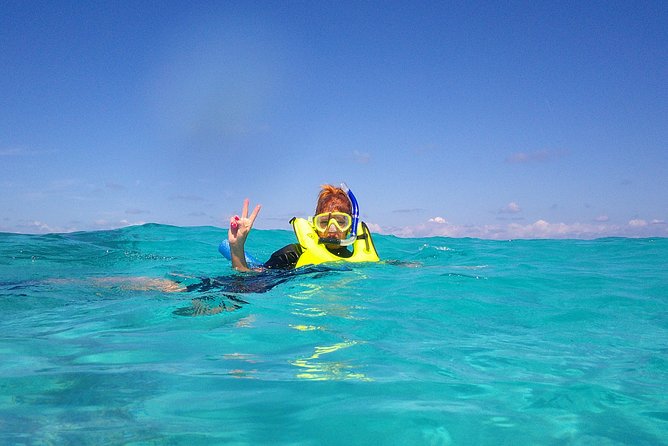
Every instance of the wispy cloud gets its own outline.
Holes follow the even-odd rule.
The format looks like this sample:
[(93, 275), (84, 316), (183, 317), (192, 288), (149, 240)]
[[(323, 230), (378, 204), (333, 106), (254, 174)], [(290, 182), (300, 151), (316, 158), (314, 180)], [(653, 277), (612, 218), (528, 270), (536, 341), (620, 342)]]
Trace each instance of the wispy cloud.
[(6, 157), (15, 156), (19, 156), (25, 154), (25, 150), (18, 148), (2, 148), (4, 149), (0, 149), (0, 156)]
[(76, 190), (80, 189), (85, 186), (80, 179), (76, 178), (64, 178), (62, 179), (57, 179), (50, 182), (49, 187), (50, 190), (59, 192), (63, 191), (72, 190)]
[(6, 147), (4, 148), (0, 148), (0, 157), (14, 157), (27, 156), (40, 155), (48, 153), (54, 153), (57, 151), (51, 150), (42, 150), (30, 149), (23, 147)]
[(131, 208), (125, 210), (125, 214), (132, 215), (150, 214), (151, 213), (149, 210), (145, 210), (133, 208)]
[(545, 162), (560, 158), (566, 155), (568, 153), (563, 150), (555, 150), (544, 149), (540, 150), (527, 152), (514, 152), (506, 158), (506, 162), (514, 164)]
[(170, 196), (171, 201), (172, 200), (185, 201), (192, 202), (197, 202), (202, 201), (205, 199), (202, 197), (197, 195), (179, 194), (178, 195), (174, 195)]
[(110, 190), (115, 191), (122, 191), (126, 189), (127, 188), (123, 185), (118, 183), (111, 182), (107, 182), (106, 184), (105, 182), (105, 187)]
[(357, 150), (354, 150), (353, 154), (355, 162), (359, 164), (368, 164), (371, 160), (371, 156), (370, 154), (365, 152), (361, 152)]
[(420, 213), (425, 211), (425, 209), (419, 208), (410, 208), (406, 209), (398, 209), (391, 211), (394, 213), (406, 214), (407, 213)]
[(438, 145), (434, 144), (425, 144), (427, 145), (417, 146), (412, 148), (411, 150), (416, 156), (420, 157), (429, 156), (434, 153), (438, 151), (439, 147)]

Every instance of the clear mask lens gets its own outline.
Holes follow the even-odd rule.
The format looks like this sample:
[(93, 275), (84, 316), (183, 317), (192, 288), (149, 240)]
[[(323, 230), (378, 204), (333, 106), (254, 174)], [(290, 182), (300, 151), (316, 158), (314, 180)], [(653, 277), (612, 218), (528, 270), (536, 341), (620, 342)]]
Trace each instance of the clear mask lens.
[(339, 231), (344, 232), (348, 231), (351, 227), (352, 223), (352, 217), (348, 214), (341, 212), (333, 212), (329, 213), (322, 213), (317, 215), (313, 218), (313, 222), (316, 229), (321, 232), (326, 232), (331, 225), (333, 224)]

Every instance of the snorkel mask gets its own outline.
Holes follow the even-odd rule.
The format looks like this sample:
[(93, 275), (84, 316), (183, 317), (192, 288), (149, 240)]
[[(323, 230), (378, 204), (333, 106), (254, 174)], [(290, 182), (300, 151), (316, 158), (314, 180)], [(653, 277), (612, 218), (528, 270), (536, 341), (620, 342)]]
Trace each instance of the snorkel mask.
[(341, 183), (341, 189), (347, 194), (351, 204), (351, 213), (352, 221), (349, 234), (345, 239), (327, 238), (319, 237), (319, 243), (324, 244), (343, 246), (348, 246), (354, 243), (357, 238), (357, 227), (359, 219), (359, 207), (356, 199), (352, 191), (349, 189), (345, 183)]

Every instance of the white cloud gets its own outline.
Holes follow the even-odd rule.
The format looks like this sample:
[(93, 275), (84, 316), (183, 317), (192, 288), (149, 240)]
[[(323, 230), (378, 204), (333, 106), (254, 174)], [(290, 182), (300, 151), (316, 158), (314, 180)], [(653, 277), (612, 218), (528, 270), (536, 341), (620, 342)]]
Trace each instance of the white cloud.
[(379, 225), (375, 223), (367, 223), (368, 228), (369, 228), (372, 233), (383, 233), (383, 230), (380, 225)]
[(444, 218), (440, 217), (429, 218), (428, 222), (431, 222), (439, 224), (445, 224), (446, 222), (446, 220)]
[(510, 239), (589, 239), (618, 236), (627, 237), (668, 237), (668, 226), (662, 220), (655, 220), (660, 223), (650, 225), (645, 220), (633, 220), (627, 225), (614, 225), (606, 222), (588, 223), (566, 223), (560, 222), (554, 223), (541, 219), (529, 224), (512, 223), (506, 224), (482, 225), (458, 225), (446, 221), (438, 222), (434, 217), (422, 223), (410, 226), (390, 228), (374, 225), (373, 231), (379, 233), (390, 234), (402, 237), (427, 237), (438, 236), (459, 238), (464, 237), (505, 240)]
[(55, 225), (38, 220), (31, 220), (29, 221), (20, 221), (10, 227), (3, 227), (3, 231), (27, 234), (37, 234), (60, 233), (66, 233), (80, 230), (73, 226), (65, 226)]
[(56, 232), (58, 231), (55, 227), (50, 226), (46, 223), (39, 221), (35, 220), (26, 226), (31, 227), (39, 232), (48, 233), (52, 232)]
[(521, 212), (521, 209), (519, 205), (515, 202), (511, 202), (499, 210), (499, 213), (515, 214)]
[(100, 230), (108, 230), (120, 228), (130, 226), (142, 225), (148, 222), (142, 221), (136, 221), (132, 222), (126, 219), (116, 220), (112, 221), (104, 219), (97, 219), (93, 224), (95, 229)]

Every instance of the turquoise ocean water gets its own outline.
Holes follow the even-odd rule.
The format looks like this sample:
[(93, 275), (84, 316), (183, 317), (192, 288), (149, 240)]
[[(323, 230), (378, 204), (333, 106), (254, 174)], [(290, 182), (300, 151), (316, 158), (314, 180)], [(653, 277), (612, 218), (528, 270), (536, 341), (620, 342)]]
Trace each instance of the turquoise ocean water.
[[(50, 235), (0, 234), (0, 444), (258, 445), (668, 445), (668, 239), (634, 239), (495, 241), (472, 239), (374, 237), (381, 258), (398, 262), (312, 269), (298, 273), (239, 276), (216, 250), (224, 230), (147, 225), (111, 231)], [(260, 259), (295, 239), (290, 231), (253, 231), (247, 248)], [(198, 289), (189, 292), (168, 290), (169, 278)]]

